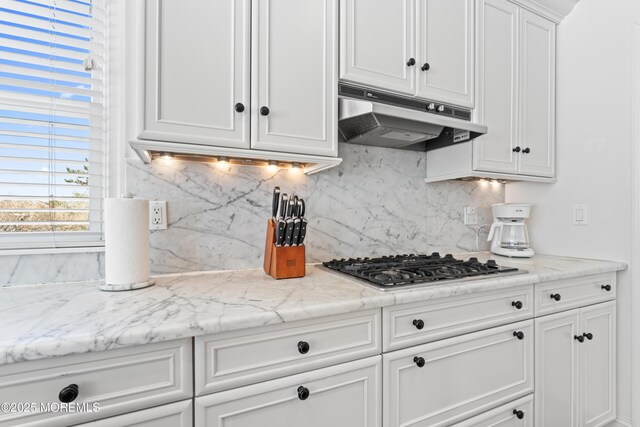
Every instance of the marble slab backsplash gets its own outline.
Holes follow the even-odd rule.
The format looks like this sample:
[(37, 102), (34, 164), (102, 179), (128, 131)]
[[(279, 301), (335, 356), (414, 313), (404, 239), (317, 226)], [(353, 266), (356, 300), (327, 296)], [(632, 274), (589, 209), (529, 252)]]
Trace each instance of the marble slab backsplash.
[[(426, 184), (426, 153), (346, 144), (340, 144), (340, 156), (344, 159), (340, 166), (309, 176), (287, 170), (271, 171), (267, 168), (159, 160), (147, 165), (136, 159), (129, 159), (127, 165), (127, 190), (136, 197), (167, 201), (169, 229), (150, 232), (151, 269), (154, 274), (207, 270), (257, 268), (262, 266), (266, 221), (269, 215), (272, 189), (277, 185), (286, 193), (294, 192), (306, 200), (308, 224), (306, 243), (307, 262), (314, 262), (343, 257), (425, 252), (454, 252), (475, 251), (475, 226), (463, 225), (463, 206), (478, 206), (478, 224), (491, 223), (490, 204), (504, 201), (504, 184), (470, 181), (454, 181)], [(0, 256), (0, 286), (94, 279), (103, 277), (104, 255), (99, 253), (81, 254)], [(485, 229), (481, 235), (481, 249), (487, 249)]]
[[(503, 203), (505, 199), (504, 183), (481, 181), (452, 181), (454, 180), (427, 184), (427, 213), (426, 217), (429, 251), (437, 251), (443, 253), (489, 250), (490, 243), (486, 241), (490, 225), (493, 221), (492, 216), (491, 205), (495, 203)], [(467, 207), (477, 207), (478, 221), (477, 225), (465, 225), (463, 209)], [(479, 228), (478, 237), (475, 233)]]
[(270, 214), (271, 194), (275, 185), (288, 194), (294, 193), (306, 200), (306, 216), (309, 222), (305, 244), (308, 263), (335, 258), (424, 251), (427, 246), (425, 153), (344, 144), (340, 146), (341, 166), (310, 176), (289, 170), (271, 171), (267, 168), (168, 161), (157, 161), (148, 166), (134, 159), (128, 163), (128, 191), (137, 197), (167, 201), (169, 229), (151, 233), (151, 267), (154, 274), (181, 271), (251, 268), (261, 267), (264, 249), (266, 222)]

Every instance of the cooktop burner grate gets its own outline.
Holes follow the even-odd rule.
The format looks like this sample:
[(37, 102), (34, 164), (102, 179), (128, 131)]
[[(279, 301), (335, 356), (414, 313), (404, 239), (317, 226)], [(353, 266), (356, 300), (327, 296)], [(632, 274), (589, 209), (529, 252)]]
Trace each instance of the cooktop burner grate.
[(379, 287), (391, 287), (448, 280), (459, 280), (496, 274), (516, 274), (523, 271), (513, 267), (499, 266), (493, 259), (484, 263), (473, 257), (465, 261), (456, 259), (450, 253), (442, 257), (439, 253), (435, 252), (430, 255), (419, 255), (411, 254), (407, 255), (385, 256), (378, 258), (353, 258), (328, 261), (323, 263), (324, 267), (362, 279)]

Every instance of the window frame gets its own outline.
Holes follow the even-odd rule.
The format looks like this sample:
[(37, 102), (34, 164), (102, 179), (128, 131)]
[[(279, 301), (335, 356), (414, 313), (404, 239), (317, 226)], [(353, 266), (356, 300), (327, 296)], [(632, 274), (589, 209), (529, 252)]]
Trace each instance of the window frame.
[[(126, 122), (125, 101), (126, 97), (125, 76), (126, 43), (125, 18), (125, 8), (126, 0), (105, 0), (105, 49), (103, 66), (104, 74), (104, 102), (103, 137), (104, 141), (103, 160), (103, 197), (115, 197), (124, 195), (125, 182)], [(0, 256), (9, 255), (50, 254), (63, 253), (104, 252), (104, 230), (100, 232), (67, 232), (55, 234), (48, 232), (26, 232), (22, 235), (12, 234), (11, 239), (0, 237)]]

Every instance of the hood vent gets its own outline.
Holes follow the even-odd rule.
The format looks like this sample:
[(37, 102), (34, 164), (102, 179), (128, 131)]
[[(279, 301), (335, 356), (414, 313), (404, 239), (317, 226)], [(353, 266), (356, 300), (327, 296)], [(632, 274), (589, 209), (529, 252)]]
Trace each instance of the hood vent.
[(471, 110), (422, 100), (394, 95), (349, 85), (339, 84), (339, 121), (338, 125), (341, 139), (345, 142), (366, 145), (426, 151), (470, 140), (487, 132), (487, 127), (471, 123)]

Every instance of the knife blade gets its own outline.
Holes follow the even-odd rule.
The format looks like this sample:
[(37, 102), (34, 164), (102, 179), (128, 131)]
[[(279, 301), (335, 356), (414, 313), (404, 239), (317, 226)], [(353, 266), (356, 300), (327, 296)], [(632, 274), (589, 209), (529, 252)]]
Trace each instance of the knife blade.
[(280, 187), (276, 186), (273, 191), (272, 206), (272, 217), (275, 222), (278, 212), (279, 203), (280, 197)]

